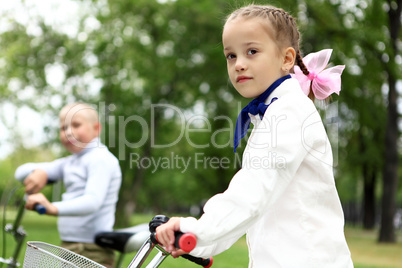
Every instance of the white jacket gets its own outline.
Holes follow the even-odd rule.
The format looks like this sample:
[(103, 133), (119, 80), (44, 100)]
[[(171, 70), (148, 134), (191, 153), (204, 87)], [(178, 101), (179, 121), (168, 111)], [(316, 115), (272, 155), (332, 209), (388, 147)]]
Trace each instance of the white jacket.
[(300, 268), (348, 268), (353, 266), (349, 250), (344, 235), (344, 217), (334, 180), (332, 162), (332, 150), (319, 114), (312, 101), (305, 96), (296, 80), (292, 78), (285, 81), (271, 94), (265, 103), (270, 103), (273, 97), (279, 98), (269, 106), (262, 120), (257, 116), (251, 116), (254, 127), (243, 154), (242, 167), (235, 175), (226, 191), (213, 197), (206, 203), (202, 217), (198, 221), (194, 218), (182, 218), (180, 226), (182, 232), (190, 232), (195, 234), (198, 240), (197, 247), (190, 253), (195, 256), (206, 257), (213, 256), (227, 249), (243, 235), (247, 233), (249, 252), (249, 267), (258, 268), (275, 267)]

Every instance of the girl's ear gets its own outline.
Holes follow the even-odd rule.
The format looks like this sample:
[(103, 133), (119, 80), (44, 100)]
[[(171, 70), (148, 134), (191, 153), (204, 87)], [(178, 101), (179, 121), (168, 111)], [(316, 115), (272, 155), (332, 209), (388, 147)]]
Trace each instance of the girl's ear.
[(282, 69), (287, 70), (291, 70), (293, 67), (295, 63), (296, 56), (296, 52), (293, 47), (288, 47), (283, 51), (284, 53), (284, 59)]

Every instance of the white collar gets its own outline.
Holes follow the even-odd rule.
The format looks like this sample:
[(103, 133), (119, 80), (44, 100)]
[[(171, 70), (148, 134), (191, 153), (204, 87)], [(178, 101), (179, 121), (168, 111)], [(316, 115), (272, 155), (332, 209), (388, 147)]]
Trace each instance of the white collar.
[(278, 99), (283, 96), (290, 93), (293, 93), (298, 90), (301, 92), (302, 92), (302, 90), (298, 81), (294, 78), (289, 78), (291, 79), (287, 79), (280, 84), (270, 95), (266, 100), (265, 103), (266, 104), (272, 103), (271, 102), (273, 98), (278, 98)]

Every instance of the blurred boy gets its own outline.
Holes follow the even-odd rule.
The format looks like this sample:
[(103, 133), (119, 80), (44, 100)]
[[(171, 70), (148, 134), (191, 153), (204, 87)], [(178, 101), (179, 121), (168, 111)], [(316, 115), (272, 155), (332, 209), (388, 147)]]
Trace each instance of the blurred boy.
[[(16, 179), (23, 181), (26, 191), (29, 195), (26, 202), (26, 208), (32, 210), (35, 204), (42, 204), (46, 209), (46, 214), (58, 216), (58, 228), (63, 247), (89, 258), (107, 267), (112, 267), (114, 262), (114, 254), (112, 250), (100, 247), (94, 244), (94, 237), (96, 233), (103, 231), (111, 231), (114, 225), (116, 204), (121, 183), (121, 171), (118, 160), (100, 141), (99, 136), (101, 128), (97, 111), (87, 104), (81, 103), (74, 103), (65, 106), (60, 112), (60, 139), (62, 144), (72, 155), (46, 163), (27, 163), (17, 168), (15, 175)], [(60, 202), (49, 202), (45, 196), (38, 192), (49, 182), (62, 179), (66, 190)]]

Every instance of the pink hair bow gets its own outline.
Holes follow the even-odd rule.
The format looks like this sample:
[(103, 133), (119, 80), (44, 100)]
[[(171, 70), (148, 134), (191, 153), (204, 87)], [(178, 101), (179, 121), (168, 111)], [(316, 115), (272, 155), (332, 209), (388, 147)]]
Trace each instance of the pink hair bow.
[(334, 92), (339, 95), (341, 88), (341, 79), (340, 77), (346, 65), (339, 65), (326, 69), (331, 55), (332, 53), (332, 49), (325, 49), (318, 52), (309, 54), (302, 59), (309, 72), (309, 75), (304, 75), (299, 66), (294, 65), (294, 74), (291, 75), (298, 80), (303, 91), (307, 96), (310, 91), (310, 85), (315, 97), (320, 100), (325, 99), (329, 96)]

